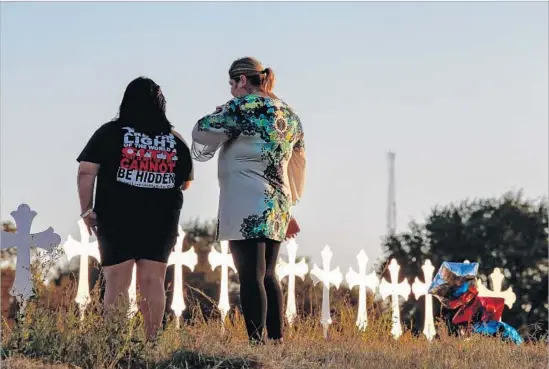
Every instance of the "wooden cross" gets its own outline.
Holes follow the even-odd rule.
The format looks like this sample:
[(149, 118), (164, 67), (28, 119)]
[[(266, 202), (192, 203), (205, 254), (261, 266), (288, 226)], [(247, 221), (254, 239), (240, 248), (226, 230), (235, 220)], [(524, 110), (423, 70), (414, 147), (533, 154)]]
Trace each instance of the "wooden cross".
[(180, 318), (183, 312), (186, 308), (183, 295), (183, 275), (182, 266), (188, 266), (193, 271), (198, 262), (198, 258), (194, 248), (190, 248), (187, 252), (182, 252), (185, 233), (180, 225), (178, 228), (178, 237), (174, 249), (170, 255), (168, 261), (168, 265), (174, 265), (174, 289), (171, 308), (176, 316), (176, 322), (177, 328), (180, 328)]
[(395, 339), (401, 336), (402, 330), (400, 319), (400, 315), (399, 296), (400, 296), (407, 300), (411, 290), (410, 286), (406, 279), (402, 282), (398, 284), (398, 276), (400, 267), (395, 259), (392, 259), (388, 267), (391, 279), (391, 284), (384, 279), (383, 278), (379, 286), (379, 291), (383, 299), (384, 299), (391, 295), (392, 305), (392, 328), (391, 333)]
[(427, 338), (430, 342), (434, 338), (436, 334), (436, 330), (433, 317), (433, 308), (432, 295), (427, 292), (432, 280), (435, 269), (430, 260), (427, 259), (422, 267), (425, 283), (423, 283), (416, 277), (414, 282), (412, 285), (412, 290), (416, 300), (419, 299), (420, 296), (425, 295), (425, 317), (423, 333)]
[(228, 286), (228, 276), (229, 268), (236, 272), (236, 270), (232, 256), (229, 252), (228, 241), (220, 241), (221, 252), (219, 252), (213, 247), (208, 256), (208, 260), (211, 266), (212, 271), (219, 266), (221, 270), (220, 293), (218, 307), (221, 313), (222, 329), (224, 329), (224, 324), (225, 318), (230, 309)]
[(63, 248), (69, 261), (74, 257), (80, 256), (78, 288), (75, 301), (79, 306), (82, 320), (84, 317), (84, 312), (90, 298), (89, 293), (89, 281), (88, 260), (88, 256), (91, 256), (100, 262), (100, 256), (98, 246), (98, 241), (90, 242), (90, 237), (85, 224), (83, 220), (81, 219), (77, 222), (80, 235), (80, 241), (76, 241), (70, 234), (63, 245)]
[(16, 224), (16, 233), (6, 232), (2, 230), (0, 240), (0, 248), (5, 249), (16, 246), (17, 250), (17, 255), (15, 279), (9, 294), (16, 298), (18, 302), (24, 305), (27, 300), (32, 294), (32, 281), (30, 269), (30, 251), (33, 246), (47, 251), (51, 251), (60, 244), (61, 240), (60, 236), (50, 227), (46, 230), (35, 234), (31, 234), (31, 225), (37, 213), (31, 210), (29, 206), (25, 204), (21, 204), (16, 211), (10, 213)]
[(288, 298), (286, 306), (286, 317), (290, 326), (292, 326), (294, 320), (297, 314), (295, 295), (295, 277), (304, 278), (308, 271), (308, 265), (303, 257), (299, 262), (295, 263), (298, 246), (294, 239), (291, 239), (286, 245), (288, 253), (288, 263), (281, 259), (279, 264), (276, 267), (276, 273), (280, 281), (287, 276), (288, 278)]
[(317, 285), (320, 281), (323, 285), (322, 309), (321, 314), (321, 324), (323, 327), (323, 333), (325, 338), (327, 338), (328, 328), (332, 322), (330, 312), (330, 298), (329, 289), (331, 284), (338, 288), (342, 281), (343, 277), (338, 267), (330, 271), (330, 261), (333, 255), (328, 245), (327, 244), (321, 253), (323, 264), (323, 269), (320, 269), (315, 263), (310, 273), (315, 277), (314, 281)]
[(357, 257), (359, 268), (359, 273), (355, 272), (350, 266), (345, 278), (351, 289), (355, 286), (359, 286), (359, 301), (357, 319), (356, 324), (361, 331), (365, 330), (367, 326), (367, 293), (366, 288), (371, 289), (374, 293), (379, 284), (379, 280), (376, 275), (375, 271), (368, 274), (366, 274), (366, 267), (369, 259), (363, 249), (358, 253)]

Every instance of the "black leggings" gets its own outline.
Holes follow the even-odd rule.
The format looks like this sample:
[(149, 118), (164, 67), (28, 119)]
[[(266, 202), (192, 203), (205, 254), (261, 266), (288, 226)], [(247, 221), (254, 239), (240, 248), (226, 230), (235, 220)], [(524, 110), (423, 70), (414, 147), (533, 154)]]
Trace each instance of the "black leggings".
[(256, 342), (264, 342), (263, 330), (266, 326), (269, 339), (282, 339), (283, 317), (283, 305), (281, 288), (275, 274), (275, 268), (281, 243), (270, 239), (263, 238), (234, 241), (228, 242), (238, 274), (240, 283), (240, 299), (249, 339)]

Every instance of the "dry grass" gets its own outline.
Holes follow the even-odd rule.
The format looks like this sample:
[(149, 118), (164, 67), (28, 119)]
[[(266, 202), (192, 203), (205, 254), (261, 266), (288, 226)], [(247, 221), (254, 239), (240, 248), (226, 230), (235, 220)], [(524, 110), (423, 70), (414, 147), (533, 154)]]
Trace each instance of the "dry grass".
[(270, 368), (274, 369), (293, 368), (299, 369), (320, 368), (326, 369), (383, 368), (407, 369), (418, 368), (518, 368), (522, 369), (547, 367), (548, 354), (546, 342), (526, 343), (518, 347), (495, 338), (473, 336), (466, 339), (448, 336), (442, 326), (437, 328), (441, 336), (431, 344), (422, 337), (413, 337), (408, 331), (397, 342), (389, 335), (390, 327), (387, 316), (371, 321), (366, 333), (358, 332), (354, 324), (355, 310), (343, 305), (330, 330), (330, 338), (324, 340), (318, 317), (297, 321), (293, 328), (286, 330), (285, 345), (248, 346), (242, 317), (236, 312), (231, 322), (227, 320), (225, 332), (221, 332), (219, 321), (207, 320), (197, 311), (192, 324), (188, 324), (177, 330), (173, 321), (169, 322), (155, 344), (144, 343), (141, 316), (126, 319), (120, 310), (107, 325), (101, 317), (99, 301), (95, 293), (83, 322), (74, 307), (57, 311), (48, 310), (37, 304), (29, 303), (24, 317), (13, 327), (3, 324), (2, 351), (3, 367), (12, 368), (202, 368)]

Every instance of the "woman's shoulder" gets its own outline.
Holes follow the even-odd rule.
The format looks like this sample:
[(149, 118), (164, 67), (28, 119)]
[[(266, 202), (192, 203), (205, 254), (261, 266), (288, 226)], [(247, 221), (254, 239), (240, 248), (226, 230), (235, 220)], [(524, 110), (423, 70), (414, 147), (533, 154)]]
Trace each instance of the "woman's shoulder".
[(279, 100), (280, 102), (280, 106), (286, 111), (287, 115), (287, 117), (293, 120), (300, 121), (299, 115), (298, 114), (294, 107), (283, 100)]
[(230, 107), (231, 106), (236, 106), (241, 105), (245, 100), (242, 98), (244, 97), (233, 97), (233, 98), (229, 100), (224, 104), (222, 105)]
[(279, 107), (287, 110), (293, 114), (297, 115), (292, 107), (283, 100), (277, 97), (273, 97), (256, 95), (244, 95), (246, 96), (236, 97), (225, 103), (224, 106), (227, 111), (248, 110), (252, 110), (264, 108)]
[(109, 135), (111, 134), (118, 129), (120, 129), (120, 126), (118, 125), (116, 120), (115, 120), (104, 123), (96, 129), (95, 134), (98, 135)]
[(279, 98), (278, 100), (280, 105), (284, 107), (286, 109), (294, 113), (295, 113), (295, 111), (294, 107), (284, 100)]
[(175, 137), (180, 140), (184, 142), (185, 142), (185, 141), (181, 134), (175, 130), (173, 128), (170, 133)]
[(231, 109), (243, 111), (254, 111), (263, 112), (264, 109), (268, 109), (285, 106), (284, 102), (278, 98), (274, 97), (255, 95), (252, 94), (232, 99), (228, 104), (228, 108)]
[(236, 97), (228, 101), (227, 105), (239, 106), (254, 107), (260, 105), (273, 104), (278, 100), (267, 96), (263, 96), (252, 94), (249, 95), (242, 96), (240, 97)]
[(98, 129), (103, 130), (113, 129), (119, 126), (117, 123), (119, 122), (116, 120), (112, 120), (102, 124)]
[(172, 129), (170, 133), (174, 136), (177, 141), (178, 139), (178, 141), (186, 146), (188, 146), (187, 142), (180, 133), (173, 129)]

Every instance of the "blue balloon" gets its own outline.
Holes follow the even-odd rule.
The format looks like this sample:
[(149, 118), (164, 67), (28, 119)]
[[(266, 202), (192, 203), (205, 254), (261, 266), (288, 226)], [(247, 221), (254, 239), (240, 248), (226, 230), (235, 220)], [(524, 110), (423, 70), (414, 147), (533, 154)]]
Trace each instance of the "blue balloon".
[(480, 322), (473, 325), (473, 332), (475, 333), (488, 335), (492, 336), (496, 336), (497, 334), (501, 334), (502, 338), (513, 342), (518, 345), (524, 343), (522, 338), (516, 329), (506, 323), (497, 321), (489, 321), (487, 322)]
[(428, 292), (429, 293), (435, 296), (444, 304), (450, 297), (459, 297), (468, 290), (471, 285), (475, 285), (479, 266), (477, 262), (471, 263), (443, 262), (429, 287)]

